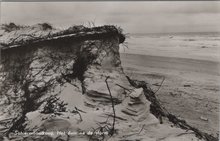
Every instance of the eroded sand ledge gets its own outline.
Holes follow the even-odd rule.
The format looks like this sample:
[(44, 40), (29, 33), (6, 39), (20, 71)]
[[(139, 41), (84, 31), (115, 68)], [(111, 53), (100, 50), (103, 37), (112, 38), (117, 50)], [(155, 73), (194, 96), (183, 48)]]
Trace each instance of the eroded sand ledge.
[[(1, 132), (4, 137), (8, 136), (9, 139), (28, 140), (36, 139), (43, 140), (57, 140), (61, 139), (66, 140), (146, 140), (150, 141), (158, 140), (162, 141), (181, 140), (205, 140), (209, 141), (218, 140), (213, 137), (189, 126), (171, 114), (162, 107), (155, 96), (145, 82), (132, 80), (126, 76), (121, 65), (119, 50), (119, 44), (124, 42), (125, 38), (121, 30), (113, 26), (104, 26), (91, 28), (87, 28), (80, 26), (75, 26), (63, 31), (58, 30), (44, 24), (39, 24), (34, 26), (20, 27), (14, 26), (11, 31), (5, 31), (0, 38), (1, 42), (2, 55), (1, 74), (1, 117), (2, 122), (1, 127)], [(15, 131), (24, 132), (32, 131), (38, 133), (42, 131), (49, 133), (63, 132), (64, 134), (58, 134), (41, 136), (33, 135), (20, 135), (14, 134)], [(79, 134), (81, 135), (68, 135), (68, 131), (73, 132), (95, 133), (99, 132), (108, 133), (103, 135)], [(113, 108), (115, 113), (113, 115)]]

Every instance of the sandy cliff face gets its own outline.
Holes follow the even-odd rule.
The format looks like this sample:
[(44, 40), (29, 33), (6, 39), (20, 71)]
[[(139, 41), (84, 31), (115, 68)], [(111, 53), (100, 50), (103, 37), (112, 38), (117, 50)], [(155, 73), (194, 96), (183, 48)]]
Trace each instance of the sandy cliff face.
[[(32, 140), (36, 139), (41, 140), (142, 140), (153, 141), (158, 140), (162, 141), (181, 140), (199, 140), (193, 132), (183, 130), (174, 126), (165, 119), (162, 125), (151, 112), (150, 107), (151, 102), (146, 99), (147, 91), (143, 91), (141, 87), (137, 88), (129, 81), (128, 81), (121, 65), (119, 50), (119, 44), (123, 42), (122, 35), (115, 27), (102, 27), (95, 29), (72, 34), (66, 34), (64, 39), (62, 34), (55, 33), (59, 36), (45, 36), (45, 42), (42, 37), (38, 43), (31, 39), (26, 39), (24, 42), (16, 41), (16, 45), (8, 44), (14, 48), (2, 50), (1, 91), (1, 104), (0, 108), (1, 120), (5, 122), (1, 126), (1, 133), (7, 135), (9, 139), (15, 138), (18, 140)], [(25, 132), (35, 132), (35, 134), (25, 134)], [(8, 45), (4, 41), (4, 49)], [(19, 134), (15, 134), (16, 130)]]

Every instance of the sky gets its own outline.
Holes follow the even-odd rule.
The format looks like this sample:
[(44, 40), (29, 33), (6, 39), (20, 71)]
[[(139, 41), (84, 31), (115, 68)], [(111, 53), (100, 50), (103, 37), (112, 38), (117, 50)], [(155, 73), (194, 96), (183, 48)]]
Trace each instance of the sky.
[(117, 25), (123, 28), (126, 33), (160, 33), (183, 32), (220, 32), (220, 1), (165, 1), (125, 2), (115, 2), (110, 2), (1, 2), (1, 23), (6, 23), (13, 22), (19, 24), (33, 25), (34, 24), (44, 22), (48, 22), (57, 27), (64, 28), (72, 25), (83, 24), (88, 25), (88, 22), (94, 22), (97, 26), (105, 24), (110, 24)]

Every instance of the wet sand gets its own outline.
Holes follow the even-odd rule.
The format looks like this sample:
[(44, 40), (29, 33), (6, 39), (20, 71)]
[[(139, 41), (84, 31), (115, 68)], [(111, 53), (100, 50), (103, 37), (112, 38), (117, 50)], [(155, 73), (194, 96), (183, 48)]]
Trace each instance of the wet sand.
[(142, 55), (121, 53), (121, 59), (124, 70), (127, 74), (133, 78), (146, 81), (152, 85), (153, 90), (157, 91), (158, 87), (154, 85), (155, 83), (159, 84), (165, 76), (165, 80), (160, 90), (156, 94), (159, 99), (164, 106), (172, 113), (176, 115), (180, 118), (185, 119), (189, 124), (215, 136), (219, 131), (219, 114), (220, 76), (220, 63), (216, 61), (183, 58), (156, 56)]

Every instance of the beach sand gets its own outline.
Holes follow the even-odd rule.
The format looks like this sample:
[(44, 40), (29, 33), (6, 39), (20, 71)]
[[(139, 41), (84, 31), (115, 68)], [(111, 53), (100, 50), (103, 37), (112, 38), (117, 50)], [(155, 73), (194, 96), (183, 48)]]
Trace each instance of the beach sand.
[(220, 64), (218, 61), (197, 59), (181, 58), (174, 57), (160, 56), (141, 55), (135, 54), (121, 53), (121, 58), (122, 64), (126, 73), (134, 79), (144, 80), (151, 84), (153, 90), (157, 92), (158, 86), (156, 86), (160, 84), (164, 76), (165, 80), (162, 86), (156, 95), (164, 106), (166, 108), (172, 113), (181, 118), (185, 120), (191, 125), (205, 132), (212, 134), (216, 137), (219, 130), (219, 113), (220, 75), (220, 70), (219, 72)]

